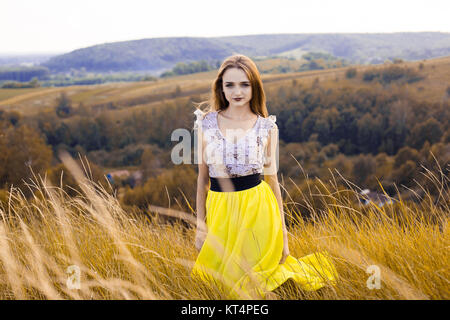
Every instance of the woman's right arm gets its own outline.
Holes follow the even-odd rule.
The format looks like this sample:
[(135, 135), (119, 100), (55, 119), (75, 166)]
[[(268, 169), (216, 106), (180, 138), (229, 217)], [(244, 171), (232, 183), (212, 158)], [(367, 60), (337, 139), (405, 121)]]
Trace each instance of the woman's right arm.
[(197, 146), (198, 164), (197, 195), (196, 200), (197, 226), (196, 237), (196, 242), (195, 244), (197, 249), (200, 250), (206, 237), (207, 231), (207, 227), (205, 222), (206, 210), (206, 201), (207, 193), (209, 189), (209, 176), (208, 167), (205, 161), (204, 155), (205, 145), (201, 128), (198, 128), (198, 142)]

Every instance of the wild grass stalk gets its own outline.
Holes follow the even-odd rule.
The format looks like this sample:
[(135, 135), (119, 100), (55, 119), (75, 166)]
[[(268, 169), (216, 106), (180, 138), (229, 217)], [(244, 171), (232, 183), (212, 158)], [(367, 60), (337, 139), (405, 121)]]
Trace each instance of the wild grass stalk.
[[(32, 191), (32, 197), (27, 199), (19, 189), (11, 188), (7, 204), (0, 205), (0, 299), (226, 299), (228, 294), (216, 286), (203, 283), (190, 278), (190, 272), (197, 255), (194, 245), (195, 218), (192, 214), (150, 206), (148, 215), (136, 215), (124, 211), (112, 193), (90, 179), (88, 164), (82, 171), (68, 154), (62, 153), (60, 157), (66, 167), (74, 176), (83, 192), (74, 197), (69, 197), (60, 186), (52, 186), (46, 178), (36, 177), (28, 186)], [(301, 257), (317, 251), (328, 250), (339, 274), (338, 285), (311, 292), (304, 291), (290, 280), (270, 294), (267, 299), (450, 299), (449, 272), (449, 178), (440, 167), (440, 172), (426, 171), (426, 175), (434, 182), (439, 193), (438, 197), (433, 197), (425, 190), (426, 197), (416, 202), (405, 201), (400, 197), (392, 204), (379, 205), (372, 203), (365, 205), (358, 200), (359, 188), (337, 173), (330, 182), (305, 178), (308, 184), (307, 193), (297, 186), (301, 199), (286, 195), (286, 213), (289, 224), (289, 246), (292, 257)], [(380, 288), (371, 288), (368, 284), (374, 268), (379, 271)], [(176, 217), (173, 223), (161, 224), (154, 213)], [(307, 219), (302, 212), (307, 210), (312, 213)]]

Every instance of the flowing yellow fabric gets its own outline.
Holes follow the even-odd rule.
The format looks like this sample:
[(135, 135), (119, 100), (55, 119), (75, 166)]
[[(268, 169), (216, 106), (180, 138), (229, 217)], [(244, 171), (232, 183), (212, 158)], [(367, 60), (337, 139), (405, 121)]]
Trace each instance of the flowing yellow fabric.
[(191, 277), (214, 283), (226, 289), (232, 299), (249, 299), (257, 297), (265, 298), (266, 292), (273, 290), (290, 278), (297, 282), (305, 290), (316, 290), (327, 284), (336, 285), (337, 273), (326, 251), (317, 252), (298, 259), (289, 254), (284, 264), (279, 264), (282, 255), (283, 241), (282, 222), (276, 198), (268, 183), (263, 180), (259, 185), (245, 190), (232, 192), (217, 192), (209, 190), (206, 199), (206, 222), (208, 229), (208, 233), (191, 272)]

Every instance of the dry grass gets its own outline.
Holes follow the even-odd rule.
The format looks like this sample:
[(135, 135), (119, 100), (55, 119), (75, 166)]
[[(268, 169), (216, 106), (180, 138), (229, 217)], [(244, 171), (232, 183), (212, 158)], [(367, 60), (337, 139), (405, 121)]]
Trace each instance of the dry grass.
[[(189, 273), (197, 254), (194, 245), (194, 228), (184, 228), (182, 223), (160, 224), (153, 218), (132, 215), (123, 211), (118, 202), (109, 192), (86, 178), (83, 172), (67, 154), (61, 154), (60, 158), (75, 177), (84, 192), (75, 198), (68, 197), (61, 188), (49, 185), (46, 179), (37, 178), (29, 187), (33, 190), (34, 198), (26, 200), (19, 190), (10, 190), (8, 203), (0, 208), (0, 299), (227, 299), (227, 293), (215, 287), (200, 283), (190, 278)], [(405, 203), (401, 201), (394, 205), (360, 207), (348, 199), (359, 190), (348, 181), (348, 190), (328, 190), (320, 195), (327, 204), (325, 212), (314, 211), (311, 221), (298, 220), (299, 210), (293, 209), (287, 212), (288, 220), (298, 222), (290, 227), (289, 240), (291, 255), (300, 257), (319, 250), (328, 250), (339, 273), (338, 285), (311, 292), (304, 291), (290, 280), (277, 289), (266, 299), (450, 299), (448, 262), (449, 232), (449, 179), (442, 171), (438, 173), (427, 172), (439, 188), (442, 196), (436, 201), (429, 198), (419, 203)], [(368, 289), (367, 282), (370, 275), (366, 271), (369, 265), (377, 265), (380, 271), (381, 289)], [(68, 266), (76, 265), (80, 271), (80, 288), (70, 288)], [(168, 215), (183, 217), (187, 223), (195, 224), (195, 216), (168, 211)], [(309, 193), (318, 194), (313, 186)]]

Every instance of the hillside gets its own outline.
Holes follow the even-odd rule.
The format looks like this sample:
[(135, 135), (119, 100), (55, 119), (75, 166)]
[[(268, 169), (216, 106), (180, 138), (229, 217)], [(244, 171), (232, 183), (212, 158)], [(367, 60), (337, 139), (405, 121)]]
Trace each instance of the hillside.
[(77, 69), (85, 68), (88, 71), (106, 72), (111, 71), (123, 71), (127, 70), (136, 71), (149, 71), (160, 72), (170, 68), (180, 61), (195, 61), (204, 59), (208, 61), (222, 58), (232, 53), (231, 48), (220, 42), (213, 39), (201, 38), (187, 38), (176, 37), (172, 38), (165, 38), (147, 39), (101, 44), (86, 48), (76, 50), (69, 53), (57, 56), (42, 64), (54, 72), (67, 71), (72, 68)]
[[(132, 107), (141, 108), (147, 107), (152, 103), (158, 104), (163, 100), (167, 102), (179, 97), (195, 94), (203, 94), (205, 99), (210, 89), (210, 84), (216, 74), (216, 70), (212, 71), (161, 79), (155, 82), (138, 82), (112, 83), (88, 86), (74, 86), (58, 88), (12, 89), (0, 89), (0, 110), (13, 110), (29, 115), (38, 113), (46, 109), (53, 108), (56, 104), (56, 100), (63, 91), (71, 98), (75, 108), (80, 103), (90, 106), (100, 106), (113, 102), (119, 109)], [(401, 64), (418, 70), (420, 62), (424, 67), (419, 74), (425, 78), (419, 82), (411, 84), (408, 87), (412, 94), (420, 100), (425, 100), (431, 102), (440, 102), (448, 85), (448, 74), (450, 74), (450, 56), (418, 62), (408, 62)], [(353, 79), (346, 79), (345, 74), (348, 68), (331, 69), (283, 74), (263, 74), (262, 79), (267, 89), (281, 86), (288, 81), (296, 80), (300, 82), (311, 82), (318, 77), (321, 82), (327, 81), (335, 87), (355, 86), (362, 87), (369, 87), (373, 84)], [(280, 61), (275, 59), (271, 62), (267, 61), (256, 62), (259, 69), (268, 68), (274, 68)], [(375, 66), (360, 65), (355, 67), (359, 74)], [(174, 95), (177, 85), (181, 91)], [(336, 78), (341, 80), (336, 82)]]
[(65, 72), (71, 69), (79, 69), (83, 68), (87, 71), (104, 72), (133, 71), (150, 71), (156, 73), (160, 73), (171, 68), (178, 62), (184, 62), (197, 61), (202, 59), (213, 62), (235, 53), (241, 53), (255, 58), (259, 57), (282, 56), (286, 57), (299, 58), (306, 52), (326, 52), (338, 58), (346, 59), (352, 63), (363, 64), (376, 64), (381, 63), (388, 59), (400, 58), (406, 60), (417, 60), (450, 55), (450, 33), (430, 32), (419, 32), (417, 33), (398, 33), (360, 34), (356, 33), (338, 34), (293, 34), (259, 35), (202, 38), (184, 37), (142, 39), (136, 40), (101, 44), (77, 50), (51, 58), (41, 65), (48, 67), (52, 72)]

